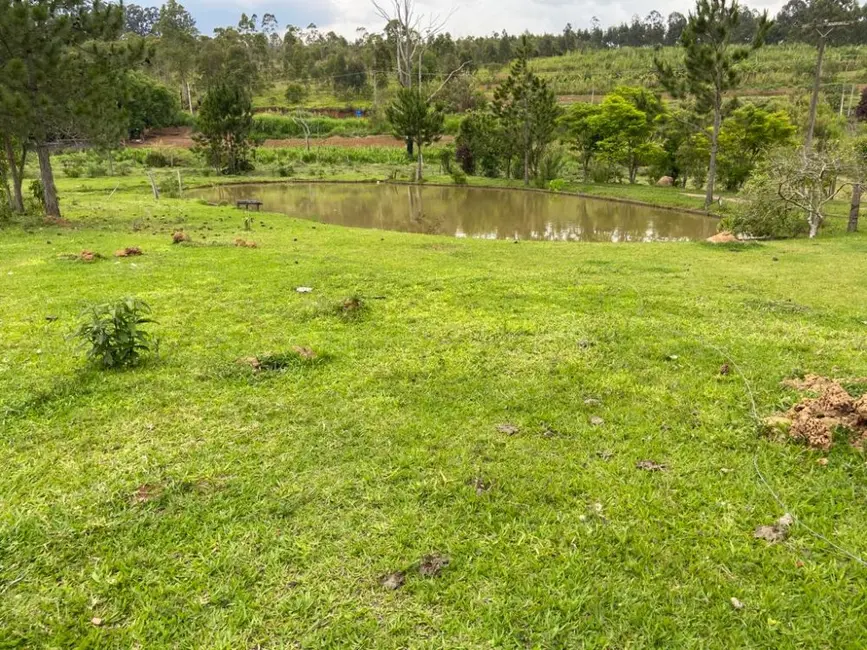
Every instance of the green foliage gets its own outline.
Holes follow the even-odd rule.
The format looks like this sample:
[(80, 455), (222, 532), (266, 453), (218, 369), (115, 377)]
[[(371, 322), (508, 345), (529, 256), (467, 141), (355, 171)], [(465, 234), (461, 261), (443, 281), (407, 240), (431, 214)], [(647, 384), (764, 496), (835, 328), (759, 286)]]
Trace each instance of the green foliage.
[(540, 162), (538, 172), (534, 180), (537, 187), (544, 188), (548, 186), (550, 182), (559, 179), (563, 174), (566, 163), (566, 151), (561, 147), (554, 147), (546, 150)]
[(422, 93), (420, 89), (416, 88), (402, 88), (387, 109), (386, 114), (388, 121), (391, 125), (393, 133), (396, 138), (411, 140), (417, 148), (418, 162), (418, 180), (422, 179), (422, 151), (423, 147), (440, 139), (443, 131), (444, 121), (444, 115), (442, 107), (431, 103)]
[(768, 173), (768, 169), (762, 169), (748, 180), (741, 195), (741, 201), (734, 205), (732, 213), (724, 217), (720, 224), (720, 229), (751, 237), (781, 239), (805, 234), (809, 230), (809, 226), (801, 211), (781, 200), (778, 194), (779, 185)]
[(134, 139), (140, 138), (147, 130), (179, 125), (180, 120), (180, 107), (175, 93), (141, 72), (129, 72), (124, 76), (122, 106), (126, 116), (127, 131), (130, 138)]
[(211, 87), (201, 105), (198, 117), (198, 130), (194, 137), (204, 153), (206, 159), (211, 166), (227, 174), (235, 174), (253, 169), (250, 160), (250, 137), (253, 122), (251, 96), (244, 87), (218, 83)]
[(137, 365), (143, 356), (153, 350), (156, 343), (150, 334), (141, 327), (153, 321), (149, 318), (150, 308), (146, 303), (134, 298), (125, 298), (115, 302), (93, 306), (82, 314), (82, 321), (74, 334), (88, 347), (87, 357), (90, 362), (106, 369), (122, 368)]
[(35, 202), (41, 207), (45, 207), (45, 188), (41, 179), (33, 179), (30, 184), (30, 193)]
[(599, 150), (599, 145), (603, 138), (602, 134), (597, 129), (601, 106), (589, 103), (579, 102), (570, 106), (560, 120), (564, 130), (564, 140), (576, 154), (581, 164), (585, 181), (589, 179), (591, 163)]
[(749, 103), (733, 111), (723, 122), (719, 136), (719, 169), (720, 179), (727, 190), (737, 190), (746, 182), (760, 156), (771, 149), (794, 144), (796, 129), (784, 112), (768, 112)]
[(300, 83), (291, 83), (287, 85), (284, 95), (288, 103), (293, 106), (300, 104), (305, 100), (308, 94), (308, 91), (306, 86)]
[(452, 179), (455, 185), (466, 185), (468, 181), (466, 173), (459, 167), (455, 167), (449, 172)]
[(487, 177), (496, 177), (499, 173), (501, 152), (500, 127), (498, 121), (491, 113), (484, 111), (475, 111), (470, 113), (461, 121), (456, 141), (456, 157), (463, 171), (467, 174), (475, 174), (479, 171)]
[(522, 37), (521, 46), (510, 68), (509, 76), (495, 89), (492, 110), (498, 121), (503, 138), (503, 150), (507, 169), (511, 169), (511, 160), (521, 158), (525, 185), (529, 183), (529, 178), (538, 176), (538, 166), (549, 144), (554, 140), (560, 111), (555, 95), (546, 82), (532, 72), (527, 65), (530, 53), (528, 38)]
[(589, 119), (591, 131), (599, 136), (596, 147), (600, 156), (609, 164), (624, 166), (627, 170), (629, 182), (635, 184), (639, 166), (650, 164), (661, 151), (659, 144), (651, 140), (654, 132), (654, 119), (662, 109), (651, 104), (649, 113), (641, 110), (629, 99), (643, 98), (643, 93), (623, 94), (616, 92), (607, 96), (599, 107), (599, 111)]

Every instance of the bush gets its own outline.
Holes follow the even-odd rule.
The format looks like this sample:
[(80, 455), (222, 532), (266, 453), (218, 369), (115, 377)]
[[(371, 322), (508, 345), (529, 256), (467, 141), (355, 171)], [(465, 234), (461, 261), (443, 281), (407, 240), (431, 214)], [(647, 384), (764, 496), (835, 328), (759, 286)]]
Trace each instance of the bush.
[(548, 184), (548, 189), (554, 192), (560, 192), (564, 190), (566, 186), (566, 181), (561, 178), (550, 180)]
[(30, 193), (34, 200), (38, 203), (40, 207), (44, 209), (45, 205), (45, 196), (44, 185), (40, 179), (36, 179), (30, 182)]
[(299, 104), (305, 100), (307, 96), (307, 91), (306, 87), (298, 83), (290, 83), (287, 87), (285, 94), (285, 98), (290, 105), (295, 105)]
[(167, 198), (180, 198), (181, 194), (181, 186), (176, 174), (169, 173), (169, 175), (158, 178), (157, 181), (158, 188), (161, 196)]
[(453, 181), (455, 185), (467, 185), (467, 176), (462, 169), (458, 168), (453, 168), (450, 174)]
[(146, 167), (161, 168), (170, 167), (171, 165), (169, 159), (162, 151), (156, 150), (149, 150), (144, 159), (144, 163)]
[(565, 150), (560, 147), (555, 147), (546, 151), (539, 164), (538, 172), (535, 180), (538, 187), (543, 188), (550, 182), (561, 177), (566, 163), (566, 157)]
[(87, 354), (88, 361), (104, 368), (119, 368), (137, 365), (143, 356), (156, 348), (156, 342), (151, 335), (142, 329), (143, 325), (154, 322), (148, 317), (150, 310), (147, 304), (134, 298), (125, 298), (116, 302), (93, 306), (81, 315), (83, 319), (74, 335), (89, 347)]
[(742, 196), (743, 202), (736, 204), (732, 213), (724, 217), (720, 223), (720, 230), (727, 230), (736, 234), (759, 238), (791, 238), (808, 232), (809, 226), (803, 212), (780, 200), (777, 191), (777, 187), (765, 173), (757, 173), (746, 183)]
[(439, 151), (439, 163), (442, 172), (446, 174), (452, 174), (452, 164), (455, 159), (455, 149), (449, 145)]
[(107, 175), (107, 171), (105, 166), (99, 163), (90, 163), (87, 168), (87, 175), (92, 178), (103, 177)]

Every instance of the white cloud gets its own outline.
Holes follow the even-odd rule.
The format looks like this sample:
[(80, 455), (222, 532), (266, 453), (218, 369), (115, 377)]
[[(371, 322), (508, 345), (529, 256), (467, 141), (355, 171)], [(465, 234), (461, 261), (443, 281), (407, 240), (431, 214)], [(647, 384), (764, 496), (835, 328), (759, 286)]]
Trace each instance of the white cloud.
[[(636, 14), (643, 17), (655, 9), (666, 16), (674, 10), (685, 14), (696, 5), (694, 0), (662, 0), (658, 2), (643, 0), (620, 0), (612, 3), (601, 0), (417, 0), (419, 12), (428, 15), (447, 16), (455, 10), (445, 29), (455, 36), (486, 35), (504, 30), (514, 35), (526, 31), (560, 33), (568, 22), (576, 28), (588, 28), (592, 17), (598, 17), (603, 27), (629, 21)], [(263, 14), (267, 12), (274, 13), (282, 25), (293, 24), (303, 27), (314, 21), (322, 31), (332, 30), (353, 39), (358, 28), (363, 27), (371, 31), (380, 31), (384, 24), (369, 0), (225, 0), (187, 0), (187, 6), (204, 27), (235, 23), (241, 12)], [(773, 15), (786, 0), (753, 0), (747, 4), (755, 9), (768, 9)], [(383, 4), (390, 5), (392, 0), (383, 0)]]
[[(598, 17), (603, 26), (630, 21), (633, 15), (646, 16), (653, 8), (665, 15), (675, 10), (685, 14), (696, 5), (693, 0), (667, 0), (657, 3), (640, 0), (622, 0), (618, 2), (606, 2), (602, 0), (426, 0), (417, 4), (422, 14), (446, 16), (454, 8), (454, 13), (448, 23), (447, 30), (456, 36), (485, 35), (505, 30), (512, 34), (518, 34), (528, 30), (533, 33), (547, 32), (560, 33), (568, 22), (577, 28), (588, 28), (593, 15)], [(328, 13), (335, 18), (327, 24), (320, 24), (319, 28), (330, 29), (350, 37), (354, 34), (357, 27), (362, 26), (372, 31), (382, 29), (382, 22), (368, 0), (326, 0), (322, 3), (328, 5)], [(753, 0), (750, 6), (763, 9), (767, 8), (773, 13), (781, 7), (785, 0)]]

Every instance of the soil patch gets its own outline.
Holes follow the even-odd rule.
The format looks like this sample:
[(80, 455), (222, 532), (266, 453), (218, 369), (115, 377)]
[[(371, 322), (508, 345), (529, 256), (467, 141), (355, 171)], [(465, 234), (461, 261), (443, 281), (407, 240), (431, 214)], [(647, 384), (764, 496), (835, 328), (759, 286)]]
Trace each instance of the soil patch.
[[(784, 432), (791, 438), (804, 443), (811, 448), (827, 451), (835, 444), (835, 432), (842, 430), (849, 433), (849, 441), (855, 446), (863, 450), (867, 437), (867, 394), (855, 399), (842, 385), (840, 381), (816, 375), (808, 375), (802, 379), (786, 380), (783, 385), (809, 395), (804, 397), (784, 414), (779, 414), (766, 419), (765, 424), (769, 429)], [(867, 384), (867, 377), (862, 379), (844, 380), (848, 384)]]

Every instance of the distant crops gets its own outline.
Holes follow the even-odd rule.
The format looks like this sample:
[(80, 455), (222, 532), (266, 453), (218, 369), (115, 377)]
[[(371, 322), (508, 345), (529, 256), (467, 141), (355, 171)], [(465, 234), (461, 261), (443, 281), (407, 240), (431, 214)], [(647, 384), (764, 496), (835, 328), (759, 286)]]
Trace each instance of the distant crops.
[[(368, 118), (348, 118), (344, 119), (321, 116), (309, 116), (305, 118), (311, 132), (311, 138), (321, 138), (335, 136), (356, 137), (391, 133), (389, 125), (382, 121), (376, 122)], [(253, 135), (258, 138), (267, 139), (290, 139), (303, 138), (305, 134), (303, 126), (289, 115), (274, 113), (262, 113), (254, 116)], [(452, 135), (457, 133), (460, 121), (460, 116), (448, 115), (445, 121), (445, 133)]]
[[(603, 95), (619, 85), (643, 86), (661, 90), (654, 69), (654, 55), (675, 64), (680, 56), (680, 48), (636, 48), (626, 47), (618, 49), (592, 50), (571, 53), (563, 56), (532, 60), (530, 65), (535, 72), (548, 81), (555, 93), (561, 96), (574, 95)], [(803, 44), (768, 46), (757, 51), (742, 66), (743, 74), (742, 95), (767, 95), (788, 94), (794, 90), (810, 88), (816, 61), (816, 48)], [(827, 92), (837, 94), (853, 85), (867, 84), (867, 46), (843, 46), (826, 49), (823, 76), (823, 84)], [(502, 69), (494, 78), (496, 82), (508, 73)]]

